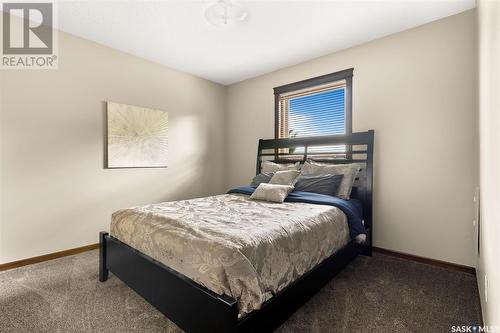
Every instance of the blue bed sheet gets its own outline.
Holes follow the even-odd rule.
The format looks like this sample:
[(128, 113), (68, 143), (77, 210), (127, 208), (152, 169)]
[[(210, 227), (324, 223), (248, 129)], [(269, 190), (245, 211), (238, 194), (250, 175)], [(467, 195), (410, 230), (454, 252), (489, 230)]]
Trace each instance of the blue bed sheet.
[[(287, 202), (301, 202), (305, 203), (327, 205), (339, 208), (347, 217), (351, 240), (360, 234), (366, 234), (366, 231), (363, 225), (362, 220), (363, 218), (362, 205), (361, 201), (356, 199), (346, 200), (331, 196), (308, 192), (294, 191), (289, 194), (285, 200)], [(228, 191), (228, 193), (236, 193), (250, 195), (254, 192), (255, 187), (247, 186), (242, 186), (240, 187), (234, 188)]]

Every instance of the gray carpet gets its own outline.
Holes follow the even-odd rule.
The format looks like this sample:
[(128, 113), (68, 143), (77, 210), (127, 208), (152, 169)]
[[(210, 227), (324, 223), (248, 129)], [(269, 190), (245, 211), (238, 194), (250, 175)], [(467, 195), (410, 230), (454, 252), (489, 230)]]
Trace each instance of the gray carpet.
[[(480, 322), (480, 311), (475, 276), (376, 254), (373, 258), (361, 256), (357, 259), (278, 329), (278, 333), (316, 332), (451, 332), (451, 325), (466, 325)], [(177, 327), (112, 275), (106, 283), (97, 282), (98, 251), (84, 253), (0, 273), (0, 332), (181, 332)]]

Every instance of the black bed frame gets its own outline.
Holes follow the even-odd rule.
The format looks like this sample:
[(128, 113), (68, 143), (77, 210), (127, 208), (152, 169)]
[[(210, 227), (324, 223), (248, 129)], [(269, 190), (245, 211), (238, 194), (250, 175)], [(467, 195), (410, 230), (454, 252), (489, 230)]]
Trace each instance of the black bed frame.
[[(224, 295), (219, 295), (198, 284), (192, 280), (116, 239), (105, 232), (100, 233), (99, 281), (103, 282), (107, 280), (110, 271), (186, 332), (197, 332), (201, 333), (272, 332), (285, 321), (359, 254), (371, 255), (372, 247), (372, 207), (374, 131), (370, 131), (345, 135), (302, 138), (259, 140), (257, 159), (257, 173), (260, 172), (261, 161), (268, 159), (278, 162), (303, 161), (310, 159), (332, 163), (343, 163), (362, 162), (366, 163), (366, 178), (363, 185), (356, 189), (353, 195), (362, 201), (364, 213), (364, 224), (367, 231), (367, 243), (362, 245), (352, 241), (263, 304), (262, 308), (239, 319), (237, 302), (234, 298)], [(342, 152), (327, 152), (311, 148), (322, 146), (330, 146), (345, 145), (346, 149)]]

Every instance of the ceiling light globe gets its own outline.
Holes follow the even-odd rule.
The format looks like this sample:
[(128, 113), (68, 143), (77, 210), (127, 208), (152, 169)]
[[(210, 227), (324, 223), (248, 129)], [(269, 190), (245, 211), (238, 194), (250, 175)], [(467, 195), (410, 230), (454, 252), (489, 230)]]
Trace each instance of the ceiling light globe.
[(216, 26), (223, 27), (236, 24), (244, 21), (247, 17), (247, 12), (240, 7), (233, 4), (228, 0), (218, 0), (216, 3), (206, 9), (205, 13), (205, 17), (207, 21)]

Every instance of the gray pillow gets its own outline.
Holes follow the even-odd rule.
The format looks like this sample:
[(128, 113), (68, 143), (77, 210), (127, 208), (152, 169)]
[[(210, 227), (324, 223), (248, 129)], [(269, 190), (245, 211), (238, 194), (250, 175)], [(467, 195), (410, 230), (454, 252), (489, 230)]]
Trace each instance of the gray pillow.
[(304, 175), (314, 175), (337, 174), (343, 174), (344, 176), (342, 180), (336, 195), (340, 198), (348, 200), (349, 199), (353, 184), (357, 175), (362, 167), (362, 163), (342, 164), (334, 164), (320, 163), (313, 161), (306, 161), (303, 166), (301, 170)]
[(270, 178), (269, 184), (273, 184), (284, 185), (294, 186), (300, 174), (300, 171), (294, 170), (289, 170), (285, 171), (279, 171), (275, 172), (271, 179)]
[(263, 161), (261, 165), (261, 172), (263, 173), (267, 173), (286, 170), (299, 170), (300, 168), (300, 162), (292, 163), (284, 164), (286, 163), (277, 163), (269, 161)]
[(341, 174), (337, 175), (328, 174), (330, 175), (301, 175), (296, 182), (294, 191), (302, 191), (335, 196), (341, 183), (343, 176), (345, 176)]
[(281, 203), (283, 203), (288, 194), (293, 190), (293, 186), (272, 184), (261, 183), (255, 190), (249, 199), (256, 200), (260, 200)]
[(274, 172), (270, 172), (272, 173), (261, 173), (257, 175), (253, 178), (251, 183), (250, 186), (256, 187), (262, 183), (269, 183), (269, 182), (274, 174)]

